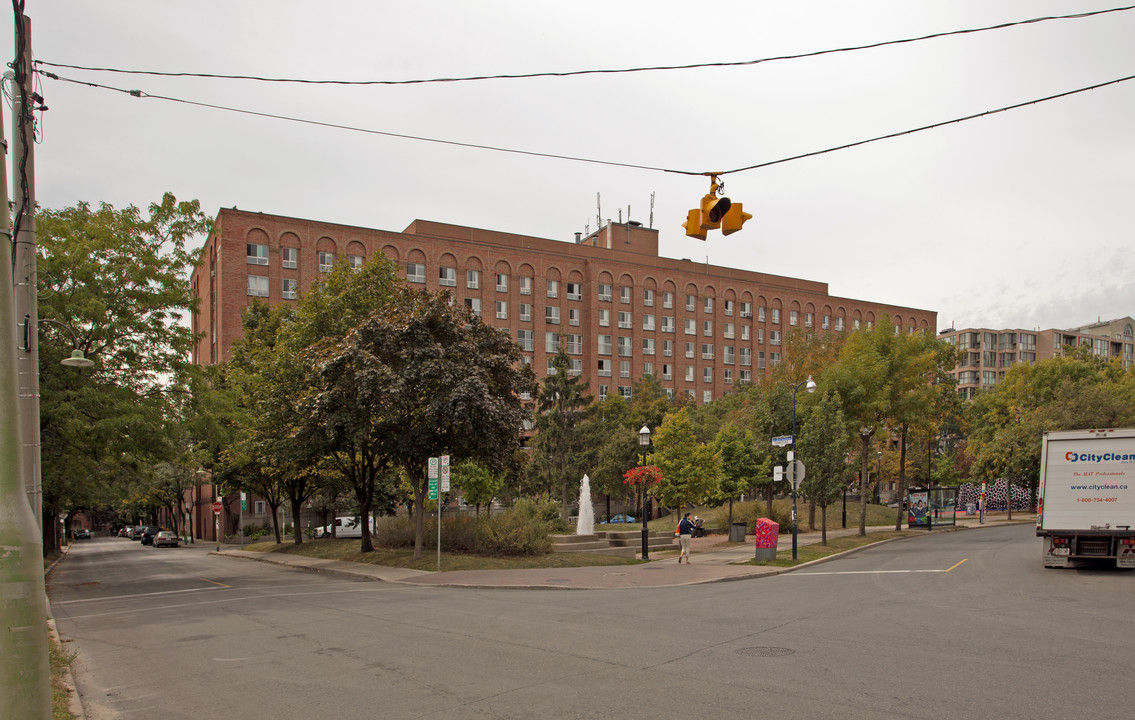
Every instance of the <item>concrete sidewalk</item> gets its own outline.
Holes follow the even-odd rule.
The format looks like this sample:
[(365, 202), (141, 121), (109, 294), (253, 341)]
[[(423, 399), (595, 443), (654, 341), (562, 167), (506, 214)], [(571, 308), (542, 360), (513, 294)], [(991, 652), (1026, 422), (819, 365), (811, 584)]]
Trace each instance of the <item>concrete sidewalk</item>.
[[(754, 539), (750, 535), (744, 543), (728, 543), (722, 534), (693, 539), (691, 564), (677, 564), (677, 548), (654, 553), (650, 562), (634, 565), (523, 569), (434, 572), (311, 558), (275, 553), (248, 552), (237, 549), (225, 549), (210, 554), (266, 562), (304, 570), (362, 579), (428, 586), (478, 588), (605, 589), (670, 587), (749, 579), (789, 572), (806, 565), (788, 568), (734, 564), (754, 559)], [(987, 515), (982, 525), (976, 517), (959, 517), (956, 526), (943, 526), (933, 532), (984, 527), (996, 527), (1008, 524), (1003, 514)], [(798, 532), (798, 546), (820, 543), (820, 532)], [(1035, 514), (1015, 513), (1012, 524), (1035, 523)], [(858, 527), (828, 531), (828, 538), (858, 534)], [(791, 547), (791, 534), (782, 534), (779, 539), (781, 550)], [(904, 529), (905, 538), (919, 537), (925, 531)], [(894, 530), (890, 527), (867, 527), (868, 533)]]

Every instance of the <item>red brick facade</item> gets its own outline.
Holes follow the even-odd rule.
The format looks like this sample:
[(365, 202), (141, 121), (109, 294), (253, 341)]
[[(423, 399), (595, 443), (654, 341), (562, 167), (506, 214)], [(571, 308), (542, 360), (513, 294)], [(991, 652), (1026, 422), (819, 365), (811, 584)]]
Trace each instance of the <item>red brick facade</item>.
[(758, 379), (781, 358), (785, 336), (793, 329), (844, 332), (889, 315), (901, 331), (934, 331), (937, 313), (830, 296), (824, 283), (658, 257), (658, 232), (632, 223), (607, 225), (586, 238), (566, 242), (416, 220), (402, 234), (222, 208), (191, 282), (202, 303), (193, 328), (205, 334), (194, 350), (194, 362), (211, 363), (227, 361), (231, 344), (241, 333), (240, 313), (260, 292), (269, 303), (287, 302), (285, 282), (302, 294), (321, 273), (320, 264), (345, 257), (361, 263), (379, 251), (398, 262), (402, 276), (428, 290), (447, 289), (463, 302), (479, 306), (482, 319), (520, 341), (538, 377), (545, 376), (548, 360), (560, 342), (565, 343), (577, 370), (590, 380), (592, 393), (629, 391), (633, 382), (649, 371), (670, 391), (690, 394), (700, 403), (720, 397), (736, 384)]

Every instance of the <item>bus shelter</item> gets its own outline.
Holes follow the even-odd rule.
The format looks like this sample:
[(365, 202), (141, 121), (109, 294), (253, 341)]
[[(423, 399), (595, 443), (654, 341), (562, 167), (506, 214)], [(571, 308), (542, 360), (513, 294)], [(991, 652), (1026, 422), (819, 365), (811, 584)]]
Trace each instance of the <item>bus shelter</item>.
[(956, 519), (958, 488), (952, 487), (931, 486), (922, 488), (913, 488), (909, 490), (907, 499), (908, 517), (908, 527), (930, 529), (937, 525), (952, 526), (956, 524)]

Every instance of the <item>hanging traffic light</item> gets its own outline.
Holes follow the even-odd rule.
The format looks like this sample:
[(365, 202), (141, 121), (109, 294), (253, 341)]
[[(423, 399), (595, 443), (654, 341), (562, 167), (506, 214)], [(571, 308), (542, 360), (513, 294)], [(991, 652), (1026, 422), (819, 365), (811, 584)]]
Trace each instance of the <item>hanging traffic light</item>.
[(744, 222), (752, 218), (751, 214), (743, 212), (741, 203), (733, 204), (728, 197), (717, 197), (723, 190), (724, 184), (718, 180), (717, 174), (710, 174), (711, 180), (710, 192), (701, 199), (700, 208), (688, 210), (686, 221), (682, 223), (687, 236), (705, 240), (708, 230), (721, 229), (725, 236), (741, 229)]

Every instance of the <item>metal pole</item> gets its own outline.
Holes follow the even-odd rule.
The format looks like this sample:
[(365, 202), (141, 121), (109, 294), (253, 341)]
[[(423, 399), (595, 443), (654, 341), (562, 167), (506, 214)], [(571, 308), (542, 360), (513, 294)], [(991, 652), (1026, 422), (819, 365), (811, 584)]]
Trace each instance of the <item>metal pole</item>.
[[(649, 535), (647, 513), (646, 483), (645, 478), (640, 477), (642, 489), (642, 508), (641, 552), (642, 560), (649, 560)], [(647, 456), (647, 445), (642, 446), (642, 462), (640, 467), (645, 467)]]
[(42, 528), (42, 502), (40, 461), (37, 285), (35, 218), (33, 115), (34, 105), (32, 87), (30, 19), (22, 15), (17, 20), (14, 72), (5, 74), (14, 79), (12, 90), (13, 106), (12, 179), (15, 192), (13, 216), (17, 220), (13, 272), (15, 317), (25, 318), (24, 335), (27, 339), (26, 347), (17, 356), (21, 424), (24, 429), (22, 450), (25, 488), (37, 524)]
[(797, 485), (795, 452), (796, 432), (796, 396), (800, 385), (795, 385), (793, 395), (792, 436), (793, 449), (790, 460), (792, 491), (792, 560), (794, 563), (797, 559), (797, 494), (796, 489)]
[[(21, 452), (21, 424), (23, 420), (17, 374), (18, 347), (13, 295), (7, 289), (12, 287), (11, 244), (8, 213), (0, 213), (0, 311), (0, 457), (11, 459), (0, 464), (0, 545), (6, 549), (0, 553), (0, 692), (6, 716), (46, 720), (51, 717), (50, 675), (46, 617), (42, 535), (30, 505), (25, 485), (24, 458)], [(0, 169), (0, 205), (7, 209), (8, 191), (6, 175)], [(3, 135), (3, 123), (0, 117), (0, 139)]]

